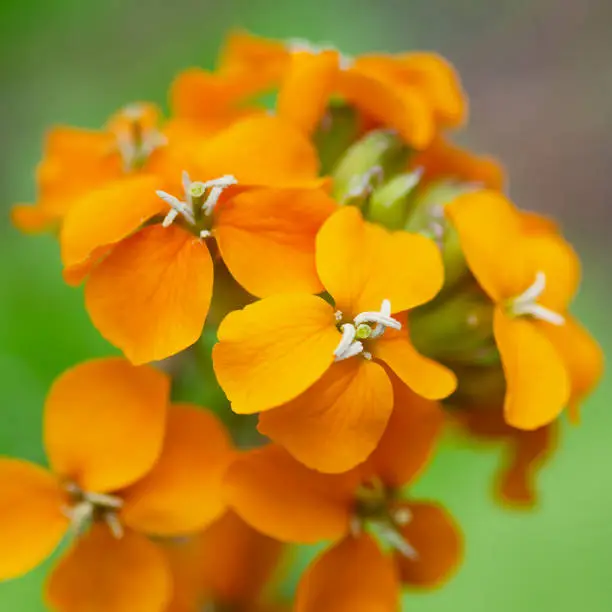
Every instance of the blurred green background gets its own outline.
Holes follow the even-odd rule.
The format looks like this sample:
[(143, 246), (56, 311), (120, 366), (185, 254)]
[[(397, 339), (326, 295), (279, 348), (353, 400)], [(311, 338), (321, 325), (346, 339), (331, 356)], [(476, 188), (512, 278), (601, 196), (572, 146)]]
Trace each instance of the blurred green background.
[[(62, 284), (56, 244), (51, 238), (26, 238), (12, 229), (7, 217), (10, 203), (34, 198), (33, 172), (46, 126), (61, 122), (97, 127), (118, 107), (137, 98), (164, 102), (168, 84), (177, 71), (192, 64), (210, 66), (226, 30), (240, 25), (262, 35), (329, 41), (350, 54), (368, 50), (432, 49), (443, 53), (458, 66), (471, 99), (471, 125), (459, 140), (501, 157), (510, 172), (512, 197), (523, 207), (556, 214), (584, 259), (584, 283), (575, 309), (610, 354), (612, 346), (608, 300), (612, 298), (610, 275), (612, 98), (612, 4), (607, 0), (384, 0), (172, 0), (106, 0), (5, 0), (0, 10), (1, 126), (2, 140), (0, 254), (0, 453), (42, 461), (40, 414), (45, 392), (51, 380), (71, 363), (112, 352), (92, 328), (82, 306), (82, 295)], [(606, 379), (586, 406), (580, 428), (564, 428), (560, 453), (541, 476), (542, 505), (535, 513), (508, 513), (493, 506), (488, 486), (499, 457), (494, 449), (477, 449), (456, 442), (446, 445), (415, 492), (446, 502), (465, 529), (468, 545), (465, 563), (459, 575), (439, 593), (406, 595), (406, 611), (536, 612), (541, 610), (601, 612), (612, 611), (612, 409), (612, 384)], [(40, 593), (47, 565), (23, 579), (0, 584), (0, 612), (35, 612), (43, 610)]]

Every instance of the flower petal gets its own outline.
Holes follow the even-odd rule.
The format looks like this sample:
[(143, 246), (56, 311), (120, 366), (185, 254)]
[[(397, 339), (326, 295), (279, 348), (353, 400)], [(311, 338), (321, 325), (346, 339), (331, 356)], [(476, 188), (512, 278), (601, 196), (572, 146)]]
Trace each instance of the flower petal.
[(125, 524), (137, 531), (156, 535), (171, 536), (189, 533), (203, 528), (220, 516), (225, 507), (221, 494), (222, 480), (233, 453), (229, 437), (223, 426), (212, 413), (188, 404), (172, 405), (169, 411), (163, 448), (157, 462), (145, 476), (122, 493), (124, 505), (119, 516)]
[(299, 461), (310, 468), (329, 473), (345, 472), (365, 460), (376, 447), (384, 431), (392, 411), (393, 403), (393, 390), (387, 374), (380, 365), (362, 358), (356, 357), (332, 365), (325, 375), (304, 393), (285, 405), (260, 415), (259, 429), (262, 433), (283, 446)]
[(393, 313), (404, 311), (431, 300), (441, 288), (443, 283), (443, 264), (438, 248), (431, 240), (422, 236), (405, 232), (389, 232), (378, 226), (365, 222), (355, 207), (344, 207), (336, 211), (323, 225), (317, 237), (316, 252), (316, 262), (319, 275), (326, 289), (333, 297), (338, 309), (353, 316), (365, 311), (379, 310), (384, 299), (390, 300)]
[(219, 343), (213, 347), (213, 364), (218, 381), (232, 404), (233, 411), (240, 414), (250, 414), (276, 407), (298, 396), (322, 376), (335, 359), (333, 353), (342, 337), (335, 326), (334, 312), (331, 306), (318, 297), (304, 294), (286, 294), (269, 297), (229, 314), (222, 322), (218, 331)]
[(249, 452), (237, 458), (228, 470), (226, 481), (226, 496), (229, 504), (240, 517), (258, 531), (282, 541), (300, 543), (313, 543), (326, 539), (338, 538), (348, 531), (352, 497), (359, 478), (354, 472), (336, 475), (323, 474), (309, 469), (294, 459), (280, 446), (270, 445)]
[(399, 507), (403, 507), (410, 513), (411, 519), (401, 531), (404, 538), (417, 553), (417, 558), (406, 557), (397, 551), (394, 555), (402, 583), (418, 587), (432, 588), (440, 585), (447, 580), (456, 569), (463, 556), (463, 538), (460, 530), (452, 518), (444, 508), (438, 504), (425, 502), (404, 502)]
[(601, 348), (585, 328), (574, 318), (570, 315), (565, 315), (565, 323), (560, 326), (547, 325), (546, 323), (538, 323), (539, 328), (553, 344), (563, 359), (571, 380), (570, 416), (576, 423), (579, 419), (579, 405), (597, 384), (603, 375), (604, 363), (604, 356)]
[(104, 524), (95, 524), (89, 532), (77, 540), (51, 573), (46, 586), (45, 599), (52, 609), (66, 612), (163, 612), (170, 599), (172, 587), (169, 568), (161, 550), (158, 546), (140, 535), (128, 529), (121, 539), (115, 538)]
[(114, 181), (101, 188), (89, 191), (76, 200), (65, 218), (60, 238), (63, 265), (68, 269), (83, 263), (98, 248), (117, 243), (131, 234), (150, 218), (165, 211), (168, 206), (154, 193), (159, 187), (159, 178), (152, 175), (136, 175), (132, 177)]
[(281, 190), (263, 189), (240, 194), (220, 207), (215, 223), (215, 236), (224, 261), (237, 281), (250, 292), (259, 297), (286, 292), (318, 293), (323, 290), (315, 265), (315, 237), (322, 224), (335, 209), (337, 204), (321, 190)]
[(85, 362), (63, 373), (54, 383), (47, 397), (44, 418), (45, 446), (53, 471), (67, 479), (74, 480), (84, 490), (101, 493), (112, 491), (129, 484), (139, 478), (151, 468), (159, 456), (163, 439), (169, 390), (169, 380), (165, 374), (149, 366), (137, 367), (120, 358), (109, 358)]
[(306, 136), (290, 123), (279, 118), (270, 116), (254, 116), (238, 121), (215, 135), (202, 144), (200, 151), (194, 159), (194, 164), (201, 168), (203, 180), (225, 175), (233, 175), (241, 185), (254, 186), (289, 187), (316, 186), (323, 183), (323, 179), (317, 179), (319, 161), (315, 149)]
[(394, 612), (399, 609), (400, 586), (391, 558), (383, 554), (374, 541), (369, 535), (363, 535), (358, 538), (348, 537), (336, 545), (326, 550), (316, 558), (302, 577), (297, 590), (295, 608), (296, 612)]
[(534, 322), (523, 318), (509, 318), (501, 308), (496, 308), (494, 316), (494, 334), (501, 358), (507, 386), (504, 410), (506, 421), (511, 425), (520, 429), (531, 430), (548, 424), (556, 418), (566, 405), (570, 397), (571, 381), (563, 360), (553, 344)]
[(339, 69), (339, 53), (334, 50), (324, 50), (319, 53), (303, 52), (297, 51), (292, 53), (288, 72), (283, 81), (282, 86), (278, 94), (277, 105), (279, 116), (299, 127), (304, 133), (309, 134), (315, 130), (323, 117), (331, 95)]
[(143, 229), (120, 244), (92, 272), (86, 286), (85, 295), (87, 309), (95, 326), (105, 338), (123, 351), (128, 359), (137, 364), (163, 359), (179, 352), (194, 343), (201, 335), (212, 295), (213, 273), (212, 259), (206, 245), (178, 226), (163, 227), (155, 225)]
[(444, 424), (444, 414), (439, 404), (424, 398), (414, 393), (402, 382), (392, 374), (391, 379), (393, 386), (394, 408), (383, 436), (376, 449), (369, 458), (367, 464), (373, 467), (373, 471), (388, 487), (397, 488), (406, 485), (415, 480), (431, 458)]
[(483, 190), (464, 194), (458, 197), (447, 205), (445, 209), (459, 235), (461, 247), (471, 271), (487, 294), (495, 301), (499, 301), (516, 296), (528, 287), (520, 288), (525, 274), (517, 266), (518, 259), (514, 258), (515, 249), (520, 238), (521, 217), (512, 204), (499, 192)]
[(360, 110), (383, 125), (396, 129), (405, 141), (417, 149), (422, 149), (428, 146), (435, 134), (435, 124), (433, 112), (426, 100), (415, 88), (409, 87), (400, 89), (387, 82), (382, 81), (377, 74), (357, 68), (350, 68), (339, 73), (337, 90), (340, 95)]
[(58, 545), (69, 526), (69, 520), (62, 513), (62, 507), (67, 501), (66, 496), (53, 474), (33, 464), (17, 459), (0, 458), (0, 537), (4, 551), (0, 558), (0, 581), (18, 577), (28, 572), (49, 556)]
[(387, 330), (384, 335), (373, 344), (372, 354), (390, 367), (393, 371), (412, 391), (425, 398), (431, 400), (443, 399), (449, 396), (457, 388), (457, 379), (454, 373), (446, 367), (418, 353), (410, 341), (406, 331)]

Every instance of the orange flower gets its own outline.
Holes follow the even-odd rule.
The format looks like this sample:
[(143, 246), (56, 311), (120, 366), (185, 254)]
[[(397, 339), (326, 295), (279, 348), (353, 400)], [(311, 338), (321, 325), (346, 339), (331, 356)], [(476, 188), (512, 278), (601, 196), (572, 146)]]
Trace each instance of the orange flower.
[(44, 158), (37, 170), (39, 199), (36, 205), (16, 205), (12, 212), (13, 223), (22, 231), (35, 232), (57, 227), (76, 200), (91, 191), (118, 180), (142, 173), (157, 162), (161, 151), (167, 142), (167, 136), (159, 130), (159, 110), (153, 104), (140, 103), (127, 106), (111, 118), (103, 130), (88, 130), (70, 127), (55, 127), (47, 136)]
[(278, 568), (284, 548), (283, 544), (256, 531), (232, 512), (228, 512), (201, 534), (187, 541), (167, 543), (165, 547), (175, 578), (173, 600), (166, 612), (199, 612), (206, 604), (239, 612), (260, 612), (273, 609), (267, 605), (270, 599), (265, 593), (266, 587)]
[(492, 158), (487, 156), (479, 156), (466, 149), (460, 148), (438, 135), (428, 147), (411, 158), (411, 167), (422, 170), (421, 182), (429, 182), (439, 180), (458, 181), (464, 183), (469, 183), (496, 190), (502, 190), (505, 182), (504, 171), (500, 164)]
[(279, 87), (277, 106), (279, 115), (291, 121), (307, 133), (312, 133), (321, 122), (332, 96), (336, 95), (359, 110), (367, 121), (396, 129), (407, 142), (418, 149), (427, 147), (439, 129), (462, 124), (466, 114), (466, 103), (457, 77), (451, 66), (436, 54), (414, 53), (395, 56), (379, 54), (366, 55), (353, 59), (342, 56), (334, 47), (316, 46), (302, 40), (272, 41), (238, 32), (229, 37), (216, 75), (191, 70), (180, 77), (175, 90), (189, 92), (190, 108), (202, 108), (212, 88), (227, 106), (227, 99), (237, 102), (247, 96)]
[(553, 421), (569, 402), (575, 412), (579, 403), (601, 376), (603, 361), (601, 350), (587, 332), (566, 312), (579, 282), (579, 263), (573, 250), (546, 222), (519, 213), (500, 193), (483, 191), (463, 195), (449, 204), (446, 210), (458, 233), (463, 253), (474, 276), (496, 305), (494, 316), (494, 334), (501, 356), (507, 387), (504, 410), (506, 422), (520, 429), (536, 429)]
[(322, 288), (314, 267), (314, 247), (316, 231), (337, 205), (319, 188), (326, 182), (316, 178), (318, 164), (313, 146), (294, 127), (274, 117), (258, 117), (241, 120), (202, 143), (195, 159), (193, 150), (176, 160), (183, 168), (182, 187), (178, 181), (181, 170), (173, 168), (168, 182), (156, 175), (143, 176), (90, 193), (71, 209), (66, 218), (61, 237), (62, 256), (68, 282), (78, 282), (89, 273), (85, 291), (86, 306), (94, 323), (103, 336), (120, 348), (134, 364), (167, 358), (193, 344), (200, 336), (208, 312), (213, 286), (213, 262), (205, 238), (214, 237), (225, 263), (238, 282), (255, 295), (261, 296), (281, 291), (318, 291)]
[(479, 441), (503, 445), (503, 462), (497, 472), (494, 491), (496, 499), (503, 505), (513, 508), (533, 508), (538, 503), (538, 493), (536, 485), (536, 476), (552, 457), (558, 447), (558, 424), (554, 423), (532, 431), (517, 430), (504, 422), (503, 412), (492, 407), (470, 407), (465, 409), (455, 410), (450, 413), (455, 421), (472, 437)]
[(448, 369), (416, 353), (405, 332), (401, 334), (403, 316), (392, 316), (429, 301), (442, 286), (442, 266), (439, 253), (433, 242), (421, 236), (400, 232), (390, 233), (380, 227), (364, 222), (357, 208), (347, 207), (339, 210), (326, 221), (317, 237), (316, 264), (322, 283), (334, 300), (335, 307), (318, 296), (296, 293), (271, 296), (228, 315), (218, 329), (219, 343), (213, 348), (213, 361), (216, 375), (236, 413), (247, 414), (268, 411), (260, 416), (260, 431), (285, 446), (299, 461), (325, 472), (343, 472), (365, 459), (374, 449), (384, 430), (393, 406), (393, 391), (384, 363), (418, 394), (435, 399), (449, 395), (455, 388), (455, 377)]
[(164, 536), (186, 534), (203, 528), (221, 515), (224, 509), (220, 494), (221, 481), (232, 452), (225, 432), (211, 414), (187, 405), (168, 406), (169, 381), (164, 374), (148, 366), (135, 367), (120, 358), (89, 361), (66, 372), (54, 383), (46, 401), (44, 421), (45, 444), (51, 472), (21, 460), (5, 458), (0, 460), (0, 507), (2, 511), (0, 534), (5, 549), (0, 558), (0, 578), (5, 579), (22, 575), (43, 561), (54, 549), (71, 526), (80, 535), (50, 575), (45, 596), (53, 609), (63, 612), (151, 612), (164, 610), (172, 589), (168, 567), (161, 551), (145, 535)]
[[(461, 556), (462, 543), (460, 534), (452, 519), (439, 504), (403, 498), (402, 488), (413, 483), (430, 458), (443, 423), (443, 415), (437, 404), (413, 394), (394, 376), (395, 408), (380, 444), (365, 463), (344, 474), (325, 474), (309, 469), (295, 460), (281, 447), (274, 445), (252, 451), (236, 459), (227, 471), (226, 490), (228, 502), (239, 515), (259, 531), (283, 541), (305, 543), (332, 540), (336, 543), (326, 550), (305, 573), (298, 589), (295, 609), (304, 612), (334, 612), (354, 610), (393, 610), (397, 608), (400, 583), (420, 587), (434, 587), (445, 581), (457, 565)], [(376, 544), (373, 533), (392, 551), (388, 556)]]

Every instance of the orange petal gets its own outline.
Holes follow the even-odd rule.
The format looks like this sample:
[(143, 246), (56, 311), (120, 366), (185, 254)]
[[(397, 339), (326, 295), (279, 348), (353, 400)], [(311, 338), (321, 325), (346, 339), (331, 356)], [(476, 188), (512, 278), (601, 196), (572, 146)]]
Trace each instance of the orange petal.
[(236, 459), (229, 469), (226, 479), (226, 496), (229, 504), (240, 517), (260, 532), (283, 541), (301, 543), (314, 543), (321, 540), (339, 538), (348, 530), (353, 492), (358, 483), (356, 474), (348, 473), (337, 475), (322, 474), (306, 467), (293, 458), (279, 446), (272, 445), (251, 451)]
[(603, 375), (604, 363), (604, 358), (602, 349), (588, 332), (576, 319), (569, 315), (565, 315), (565, 323), (560, 326), (555, 326), (544, 323), (538, 323), (539, 328), (551, 342), (561, 356), (571, 379), (570, 416), (575, 422), (579, 420), (579, 405), (597, 384)]
[(212, 413), (188, 404), (178, 404), (171, 407), (169, 411), (164, 444), (158, 460), (150, 472), (121, 494), (125, 502), (120, 515), (125, 524), (141, 532), (157, 535), (170, 536), (188, 533), (204, 528), (221, 514), (225, 507), (221, 494), (222, 479), (232, 456), (231, 444), (227, 433), (222, 425)]
[(315, 237), (321, 225), (336, 208), (335, 202), (321, 190), (273, 190), (269, 189), (242, 193), (220, 207), (215, 220), (215, 236), (225, 263), (236, 280), (251, 293), (260, 297), (285, 292), (317, 293), (323, 290), (315, 265)]
[(317, 237), (316, 252), (317, 271), (326, 289), (333, 297), (338, 309), (353, 316), (365, 311), (378, 311), (384, 298), (390, 300), (393, 313), (404, 311), (431, 300), (443, 285), (443, 266), (439, 250), (431, 240), (422, 236), (405, 232), (389, 232), (379, 226), (365, 222), (355, 207), (344, 207), (336, 211), (323, 225)]
[(416, 149), (422, 149), (427, 147), (434, 137), (435, 133), (435, 122), (432, 110), (424, 97), (414, 87), (399, 88), (381, 80), (377, 74), (363, 71), (356, 68), (350, 68), (339, 73), (337, 89), (338, 93), (350, 103), (383, 125), (391, 127), (397, 130), (402, 138)]
[(511, 319), (498, 307), (494, 315), (494, 334), (501, 358), (507, 386), (504, 409), (506, 421), (511, 425), (520, 429), (531, 430), (548, 424), (556, 418), (566, 405), (570, 396), (571, 384), (570, 378), (562, 358), (553, 344), (534, 322), (523, 318)]
[(202, 583), (212, 599), (220, 604), (232, 604), (241, 609), (239, 603), (251, 610), (246, 604), (251, 604), (257, 600), (277, 568), (284, 548), (283, 544), (258, 532), (248, 525), (233, 512), (228, 512), (202, 534), (199, 539), (202, 550), (200, 565)]
[(412, 482), (428, 463), (432, 456), (444, 424), (444, 414), (438, 403), (423, 398), (413, 392), (395, 376), (392, 376), (394, 403), (393, 411), (379, 445), (368, 460), (368, 465), (372, 466), (374, 473), (389, 487), (398, 488)]
[(461, 148), (438, 136), (433, 141), (429, 147), (416, 155), (411, 160), (411, 168), (421, 168), (423, 172), (422, 181), (428, 182), (441, 179), (454, 180), (469, 183), (479, 184), (489, 189), (502, 190), (505, 182), (504, 171), (500, 164), (494, 159), (488, 156), (477, 155), (468, 150)]
[(172, 587), (170, 573), (166, 560), (158, 546), (140, 535), (128, 529), (121, 539), (115, 538), (104, 524), (97, 524), (85, 535), (78, 539), (67, 553), (59, 562), (49, 577), (46, 587), (45, 598), (51, 608), (63, 612), (163, 612), (170, 599)]
[(11, 212), (11, 220), (14, 226), (23, 232), (32, 233), (37, 233), (52, 228), (57, 218), (48, 212), (41, 205), (19, 204), (12, 207)]
[(506, 458), (496, 478), (496, 492), (502, 503), (512, 506), (533, 507), (537, 501), (536, 476), (548, 459), (553, 455), (557, 445), (557, 425), (553, 423), (547, 426), (531, 431), (525, 431), (513, 430), (513, 434), (508, 436), (508, 447), (505, 454)]
[(55, 381), (47, 397), (44, 418), (45, 445), (50, 464), (56, 473), (67, 479), (73, 480), (85, 491), (102, 493), (111, 491), (127, 485), (139, 478), (153, 466), (161, 450), (169, 391), (169, 380), (165, 374), (149, 366), (135, 367), (119, 357), (88, 361), (65, 372)]
[(388, 365), (399, 378), (413, 391), (424, 398), (432, 400), (447, 398), (457, 387), (457, 379), (454, 373), (448, 368), (418, 353), (410, 341), (406, 331), (387, 330), (384, 335), (373, 343), (372, 354)]
[(207, 246), (201, 241), (177, 226), (164, 227), (155, 225), (145, 228), (121, 243), (92, 272), (86, 286), (85, 295), (87, 309), (95, 326), (105, 338), (123, 351), (128, 359), (137, 364), (163, 359), (179, 352), (197, 341), (201, 334), (208, 311), (212, 294), (213, 276), (213, 264)]
[(219, 70), (223, 75), (235, 72), (244, 73), (252, 72), (259, 73), (259, 79), (264, 75), (275, 75), (277, 81), (286, 70), (290, 55), (290, 51), (284, 42), (257, 36), (240, 30), (233, 30), (226, 39), (219, 61)]
[(279, 116), (289, 121), (300, 128), (304, 133), (309, 134), (315, 130), (320, 122), (326, 110), (339, 69), (339, 53), (334, 50), (324, 50), (319, 53), (301, 52), (299, 51), (292, 53), (288, 71), (278, 95), (277, 106)]
[[(521, 265), (515, 257), (515, 250), (520, 238), (521, 218), (514, 206), (502, 194), (492, 191), (477, 191), (461, 195), (446, 206), (446, 211), (458, 233), (462, 249), (471, 271), (483, 288), (494, 301), (498, 301), (517, 296), (530, 285), (519, 288), (524, 281), (524, 272), (517, 269)], [(535, 280), (534, 276), (529, 281), (529, 285)]]
[(404, 538), (416, 552), (417, 556), (413, 558), (406, 557), (397, 551), (394, 556), (400, 575), (402, 583), (418, 587), (432, 588), (440, 585), (449, 579), (451, 575), (455, 571), (463, 556), (463, 540), (461, 532), (452, 518), (443, 507), (435, 503), (421, 502), (405, 502), (399, 505), (409, 511), (411, 517), (409, 522), (401, 531)]
[(232, 404), (232, 409), (239, 414), (250, 414), (276, 407), (298, 396), (322, 376), (335, 359), (333, 353), (342, 337), (336, 328), (333, 308), (319, 297), (303, 294), (286, 294), (269, 297), (229, 314), (222, 322), (218, 330), (219, 343), (213, 347), (213, 364), (218, 381)]
[(0, 537), (4, 551), (0, 558), (0, 581), (18, 577), (30, 571), (49, 556), (59, 544), (69, 525), (69, 521), (61, 511), (67, 500), (56, 479), (51, 473), (33, 464), (17, 459), (0, 458)]
[(160, 186), (158, 177), (150, 175), (135, 175), (135, 176), (111, 182), (106, 187), (91, 191), (79, 198), (74, 204), (65, 218), (60, 238), (63, 264), (68, 269), (85, 261), (98, 248), (118, 242), (131, 234), (152, 217), (166, 211), (167, 205), (154, 193)]
[(379, 364), (358, 357), (336, 363), (310, 389), (287, 404), (260, 415), (259, 430), (264, 434), (283, 446), (297, 459), (306, 466), (327, 473), (338, 473), (347, 471), (365, 460), (376, 447), (385, 429), (393, 408), (393, 390), (387, 374)]
[(317, 179), (319, 161), (315, 148), (300, 130), (288, 122), (274, 116), (256, 116), (246, 118), (233, 124), (207, 140), (193, 160), (195, 165), (201, 169), (202, 177), (193, 176), (194, 180), (205, 180), (225, 175), (233, 175), (241, 185), (284, 187), (315, 186), (322, 183), (322, 179)]
[(310, 566), (302, 577), (297, 589), (295, 608), (296, 612), (396, 612), (399, 608), (400, 585), (391, 558), (383, 554), (370, 536), (364, 535), (357, 538), (348, 537), (338, 544), (320, 554)]

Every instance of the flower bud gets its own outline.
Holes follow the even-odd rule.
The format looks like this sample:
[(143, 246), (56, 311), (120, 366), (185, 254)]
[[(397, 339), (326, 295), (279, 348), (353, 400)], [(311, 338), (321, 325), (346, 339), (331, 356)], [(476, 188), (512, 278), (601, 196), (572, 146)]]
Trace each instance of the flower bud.
[(381, 186), (374, 189), (369, 202), (367, 213), (368, 220), (381, 224), (389, 229), (395, 230), (403, 228), (411, 199), (413, 198), (422, 173), (417, 170), (410, 173), (403, 173), (391, 178)]
[(367, 134), (351, 146), (340, 159), (332, 174), (334, 181), (334, 197), (342, 205), (355, 205), (364, 209), (375, 187), (380, 185), (387, 180), (403, 170), (406, 166), (409, 153), (409, 149), (395, 131), (387, 130), (375, 130)]
[(359, 123), (357, 113), (354, 108), (340, 103), (329, 107), (313, 138), (319, 156), (322, 174), (330, 173), (346, 150), (356, 141), (359, 135)]
[(452, 396), (445, 401), (445, 405), (448, 405), (454, 409), (469, 410), (477, 406), (486, 406), (493, 410), (499, 409), (503, 406), (506, 387), (504, 374), (500, 363), (496, 365), (457, 365), (453, 367), (458, 379), (458, 387)]

